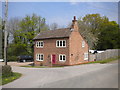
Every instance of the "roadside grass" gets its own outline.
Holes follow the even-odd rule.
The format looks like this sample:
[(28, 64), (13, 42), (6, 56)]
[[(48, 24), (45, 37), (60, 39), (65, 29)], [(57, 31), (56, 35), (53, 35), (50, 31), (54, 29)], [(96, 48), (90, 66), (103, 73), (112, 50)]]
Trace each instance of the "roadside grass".
[(11, 82), (21, 77), (22, 75), (22, 74), (14, 72), (13, 71), (13, 76), (2, 78), (2, 76), (0, 76), (0, 85), (3, 85)]
[(56, 68), (65, 67), (63, 66), (52, 66), (54, 67), (46, 66), (21, 66), (19, 67), (23, 67), (34, 68)]
[[(98, 63), (102, 64), (111, 62), (116, 60), (120, 60), (120, 56), (116, 57), (115, 57), (103, 60), (97, 61), (93, 61), (85, 63), (79, 64), (77, 65), (89, 64)], [(19, 66), (21, 67), (34, 68), (55, 68), (66, 67), (64, 66), (52, 66), (54, 67), (46, 66)]]
[(120, 60), (120, 56), (116, 57), (110, 58), (104, 60), (96, 61), (85, 63), (85, 64), (98, 63), (102, 64), (111, 62), (116, 60)]
[(47, 66), (21, 66), (19, 67), (23, 67), (34, 68), (47, 68)]

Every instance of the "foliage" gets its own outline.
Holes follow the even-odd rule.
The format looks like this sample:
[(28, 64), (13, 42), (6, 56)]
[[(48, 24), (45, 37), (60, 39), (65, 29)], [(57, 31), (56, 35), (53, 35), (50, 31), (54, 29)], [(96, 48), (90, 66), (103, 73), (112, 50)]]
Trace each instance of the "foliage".
[(3, 77), (5, 78), (0, 77), (0, 82), (1, 80), (0, 85), (3, 85), (11, 82), (21, 77), (22, 75), (22, 74), (14, 72), (13, 71), (13, 75), (9, 77)]
[[(12, 43), (9, 44), (8, 49), (8, 59), (9, 61), (14, 60), (15, 60), (17, 56), (22, 55), (33, 55), (33, 38), (39, 33), (45, 30), (48, 30), (48, 26), (46, 25), (45, 18), (43, 18), (39, 16), (38, 16), (35, 14), (31, 15), (33, 16), (28, 15), (22, 19), (21, 20), (17, 18), (14, 18), (9, 21), (8, 29), (9, 27), (10, 29), (9, 33), (10, 32), (13, 36), (13, 38), (14, 38)], [(15, 24), (15, 25), (12, 24), (16, 23)]]
[(118, 36), (118, 24), (114, 21), (109, 21), (109, 19), (105, 16), (100, 16), (100, 14), (87, 14), (85, 17), (81, 18), (79, 18), (78, 23), (80, 30), (79, 30), (81, 34), (85, 37), (88, 42), (91, 49), (108, 49), (118, 48), (120, 47), (116, 44), (119, 43), (117, 38)]
[(97, 37), (99, 38), (96, 48), (99, 49), (107, 49), (116, 48), (120, 48), (120, 44), (119, 39), (120, 41), (120, 36), (119, 27), (117, 23), (113, 21), (110, 22), (106, 25), (104, 27), (101, 31), (100, 35)]
[(17, 59), (17, 56), (8, 56), (7, 59), (9, 61), (17, 61), (18, 57)]
[(7, 77), (9, 77), (13, 75), (13, 74), (11, 66), (7, 65), (3, 65), (5, 66), (2, 66), (2, 78)]

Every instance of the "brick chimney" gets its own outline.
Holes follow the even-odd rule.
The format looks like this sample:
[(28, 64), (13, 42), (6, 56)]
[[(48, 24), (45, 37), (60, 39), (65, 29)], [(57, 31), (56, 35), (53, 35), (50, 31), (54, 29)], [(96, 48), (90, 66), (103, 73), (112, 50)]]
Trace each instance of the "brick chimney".
[(76, 18), (76, 17), (75, 15), (73, 21), (72, 19), (72, 23), (71, 30), (74, 31), (78, 31), (78, 24)]

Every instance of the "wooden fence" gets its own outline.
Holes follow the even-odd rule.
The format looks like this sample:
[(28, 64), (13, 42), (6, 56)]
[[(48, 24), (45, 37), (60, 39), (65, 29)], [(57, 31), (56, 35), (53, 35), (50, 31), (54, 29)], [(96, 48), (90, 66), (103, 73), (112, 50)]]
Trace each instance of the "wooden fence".
[(93, 54), (89, 54), (89, 61), (95, 61), (96, 60), (97, 61), (106, 59), (114, 57), (120, 56), (120, 49), (109, 49), (105, 51), (105, 52)]

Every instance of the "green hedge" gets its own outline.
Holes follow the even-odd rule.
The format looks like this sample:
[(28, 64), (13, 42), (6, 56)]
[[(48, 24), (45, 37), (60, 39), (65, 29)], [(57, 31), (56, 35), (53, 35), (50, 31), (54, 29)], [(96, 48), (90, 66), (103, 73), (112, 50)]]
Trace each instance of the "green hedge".
[(10, 61), (17, 61), (18, 60), (17, 56), (8, 56), (7, 60)]
[(2, 66), (2, 78), (7, 77), (9, 77), (13, 75), (12, 69), (10, 65), (6, 65)]

